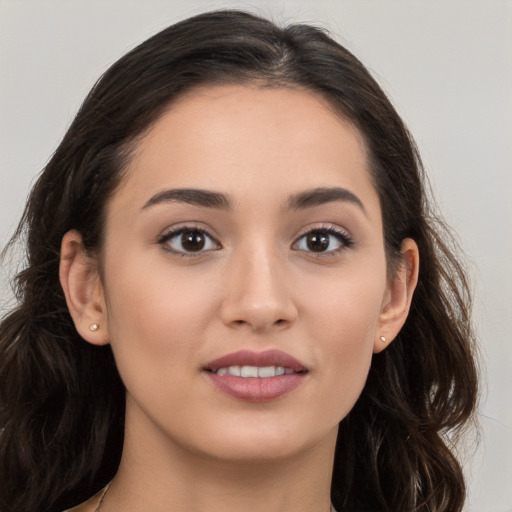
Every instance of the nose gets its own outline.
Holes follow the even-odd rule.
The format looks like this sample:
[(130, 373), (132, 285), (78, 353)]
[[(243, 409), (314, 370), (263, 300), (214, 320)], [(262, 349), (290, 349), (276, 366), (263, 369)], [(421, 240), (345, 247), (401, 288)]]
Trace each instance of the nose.
[(227, 325), (233, 328), (246, 328), (256, 332), (287, 328), (295, 322), (298, 312), (291, 292), (292, 284), (288, 278), (284, 257), (277, 254), (272, 249), (261, 246), (257, 249), (241, 251), (232, 258), (229, 268), (229, 275), (226, 281), (224, 298), (221, 308), (222, 321)]

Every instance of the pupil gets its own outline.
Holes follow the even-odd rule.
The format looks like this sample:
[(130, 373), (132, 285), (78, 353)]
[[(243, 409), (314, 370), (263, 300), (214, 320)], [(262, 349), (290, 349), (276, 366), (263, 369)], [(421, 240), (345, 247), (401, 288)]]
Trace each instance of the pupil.
[(194, 252), (195, 251), (199, 251), (204, 248), (205, 243), (205, 239), (202, 233), (198, 231), (189, 231), (182, 234), (182, 245), (185, 250)]
[(307, 237), (307, 245), (310, 250), (316, 252), (320, 252), (324, 251), (328, 248), (329, 244), (329, 236), (322, 233), (310, 233)]

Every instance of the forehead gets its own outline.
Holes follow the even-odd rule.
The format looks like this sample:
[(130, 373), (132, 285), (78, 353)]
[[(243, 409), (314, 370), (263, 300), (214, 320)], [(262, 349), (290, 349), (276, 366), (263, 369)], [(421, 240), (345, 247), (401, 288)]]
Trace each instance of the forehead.
[(169, 107), (139, 142), (134, 151), (118, 194), (123, 194), (127, 201), (141, 201), (161, 189), (176, 187), (193, 187), (208, 188), (241, 197), (250, 192), (293, 194), (303, 189), (333, 185), (375, 194), (370, 177), (363, 138), (353, 125), (339, 116), (325, 99), (318, 95), (304, 90), (234, 85), (221, 85), (198, 88), (186, 94)]

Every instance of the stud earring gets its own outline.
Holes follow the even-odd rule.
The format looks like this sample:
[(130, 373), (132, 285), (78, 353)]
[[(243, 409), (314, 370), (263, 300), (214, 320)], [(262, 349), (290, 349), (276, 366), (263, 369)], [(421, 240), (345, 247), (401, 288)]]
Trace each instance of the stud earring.
[(380, 336), (380, 341), (384, 343), (386, 343), (386, 338), (384, 336)]
[(93, 323), (95, 324), (91, 324), (89, 328), (90, 330), (90, 331), (94, 332), (98, 330), (100, 326), (98, 325), (100, 324)]

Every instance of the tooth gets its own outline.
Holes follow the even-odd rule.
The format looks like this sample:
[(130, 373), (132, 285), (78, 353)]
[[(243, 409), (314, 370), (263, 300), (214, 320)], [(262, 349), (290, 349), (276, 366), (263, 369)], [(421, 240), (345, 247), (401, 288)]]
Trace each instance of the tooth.
[(258, 368), (253, 366), (242, 366), (240, 376), (243, 377), (258, 377)]
[(228, 369), (228, 373), (231, 375), (236, 376), (240, 376), (241, 374), (241, 368), (238, 366), (230, 366)]
[(272, 377), (276, 375), (276, 368), (273, 366), (270, 366), (266, 367), (262, 367), (258, 368), (258, 377)]
[(213, 371), (218, 375), (229, 375), (246, 378), (266, 378), (283, 375), (287, 375), (295, 373), (294, 370), (280, 366), (257, 367), (253, 366), (232, 366), (228, 367), (224, 367)]

